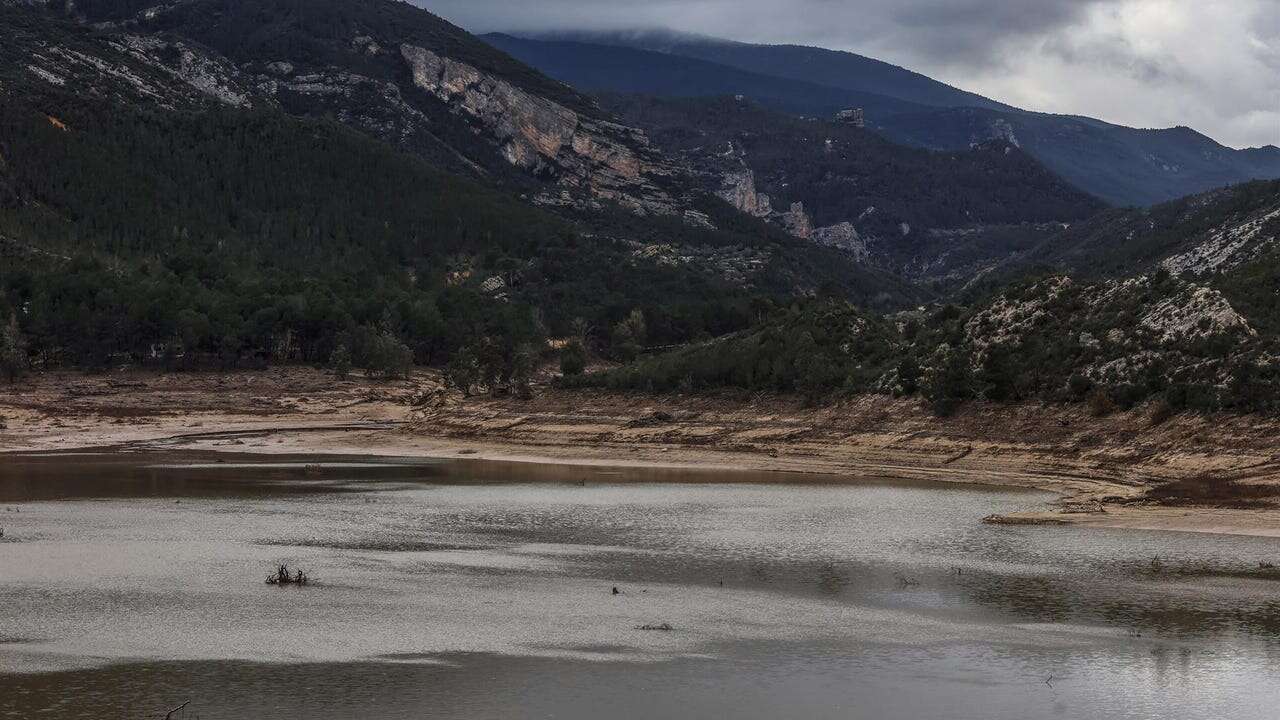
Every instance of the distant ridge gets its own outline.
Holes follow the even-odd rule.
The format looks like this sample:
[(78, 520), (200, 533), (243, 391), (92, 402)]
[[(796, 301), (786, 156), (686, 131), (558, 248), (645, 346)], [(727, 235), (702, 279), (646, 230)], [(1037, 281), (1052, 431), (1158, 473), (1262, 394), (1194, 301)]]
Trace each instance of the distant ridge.
[[(832, 111), (834, 101), (865, 108), (869, 125), (895, 141), (932, 149), (957, 150), (994, 139), (1016, 143), (1071, 183), (1118, 206), (1146, 206), (1248, 180), (1280, 178), (1280, 149), (1273, 146), (1235, 150), (1189, 128), (1136, 129), (1081, 116), (1045, 114), (1021, 110), (951, 86), (903, 68), (852, 53), (787, 45), (758, 45), (652, 30), (628, 32), (563, 32), (520, 38), (493, 33), (485, 40), (559, 80), (589, 91), (634, 92), (674, 97), (744, 94), (772, 107), (795, 114), (824, 115)], [(744, 83), (755, 85), (743, 92)]]
[(1012, 106), (954, 87), (905, 68), (854, 53), (800, 45), (767, 45), (744, 43), (706, 36), (654, 29), (595, 33), (570, 31), (538, 34), (530, 37), (546, 40), (565, 40), (628, 47), (699, 59), (774, 77), (891, 97), (920, 105), (942, 107), (974, 107), (998, 110), (1017, 110)]

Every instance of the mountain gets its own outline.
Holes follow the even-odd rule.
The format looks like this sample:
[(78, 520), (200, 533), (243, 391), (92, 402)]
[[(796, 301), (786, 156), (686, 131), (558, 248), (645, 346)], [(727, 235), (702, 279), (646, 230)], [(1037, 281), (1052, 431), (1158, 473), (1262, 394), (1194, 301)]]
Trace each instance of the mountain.
[(846, 304), (820, 301), (786, 307), (747, 330), (569, 381), (570, 385), (632, 390), (703, 392), (725, 389), (798, 393), (820, 402), (868, 392), (923, 397), (940, 416), (952, 413), (961, 402), (977, 399), (989, 401), (1088, 402), (1095, 415), (1156, 399), (1168, 410), (1227, 410), (1271, 412), (1280, 409), (1280, 375), (1274, 370), (1275, 335), (1253, 326), (1220, 291), (1195, 282), (1162, 275), (1082, 283), (1061, 275), (1011, 286), (987, 300), (965, 308), (950, 306), (927, 312), (904, 313), (888, 318), (872, 316)]
[(1144, 209), (1111, 210), (1051, 234), (1032, 249), (1006, 260), (981, 283), (989, 288), (1001, 286), (1011, 279), (1038, 272), (1069, 273), (1076, 277), (1094, 279), (1120, 279), (1137, 274), (1164, 273), (1214, 288), (1223, 293), (1254, 327), (1280, 332), (1280, 181), (1257, 181), (1198, 195)]
[(98, 0), (64, 5), (71, 16), (118, 35), (117, 43), (134, 45), (134, 52), (162, 64), (158, 54), (170, 37), (192, 54), (225, 58), (236, 70), (236, 79), (259, 97), (248, 102), (271, 105), (302, 117), (330, 116), (457, 171), (491, 176), (555, 203), (567, 193), (575, 203), (617, 202), (641, 213), (671, 214), (681, 210), (663, 185), (671, 170), (646, 149), (644, 138), (611, 122), (586, 97), (550, 79), (431, 14), (407, 4), (382, 0), (261, 0), (196, 0), (153, 8), (133, 0)]
[(1121, 276), (1162, 267), (1175, 275), (1201, 278), (1235, 269), (1271, 251), (1280, 237), (1280, 181), (1258, 181), (1185, 198), (1144, 209), (1111, 210), (1074, 225), (1049, 239), (1021, 261), (1086, 276)]
[(1202, 134), (1185, 127), (1166, 129), (1133, 129), (1089, 118), (1031, 113), (999, 113), (981, 109), (960, 108), (904, 115), (894, 118), (885, 133), (899, 141), (929, 147), (962, 147), (976, 138), (991, 136), (1003, 137), (1016, 142), (1069, 181), (1120, 206), (1146, 206), (1237, 183), (1280, 177), (1280, 151), (1273, 147), (1242, 150), (1230, 149)]
[(420, 362), (443, 363), (464, 350), (508, 376), (541, 338), (587, 330), (602, 351), (610, 349), (610, 327), (637, 310), (648, 320), (647, 340), (662, 345), (725, 332), (747, 325), (757, 306), (824, 291), (877, 307), (915, 303), (929, 295), (888, 274), (862, 268), (842, 253), (793, 237), (700, 190), (638, 130), (620, 124), (591, 101), (423, 11), (385, 0), (198, 0), (135, 13), (141, 4), (125, 0), (44, 4), (6, 0), (0, 4), (0, 94), (0, 315), (16, 314), (35, 362), (48, 366), (137, 362), (230, 366), (281, 361), (323, 362), (342, 347), (361, 364), (382, 364), (406, 351)]
[(919, 281), (974, 272), (974, 266), (1003, 259), (1012, 250), (997, 243), (974, 255), (975, 237), (996, 238), (995, 226), (1019, 226), (1006, 232), (1009, 236), (1037, 235), (1036, 226), (1067, 223), (1091, 217), (1106, 207), (1100, 201), (1070, 186), (1020, 149), (996, 140), (959, 152), (938, 152), (898, 145), (852, 123), (800, 118), (772, 110), (745, 98), (664, 99), (641, 95), (600, 95), (602, 105), (616, 113), (625, 123), (643, 128), (659, 148), (703, 173), (705, 186), (746, 213), (775, 220), (815, 242), (841, 248), (863, 262)]
[[(624, 32), (563, 32), (537, 36), (541, 40), (566, 40), (599, 45), (633, 48), (678, 57), (693, 58), (717, 65), (743, 70), (757, 74), (831, 88), (836, 88), (901, 100), (917, 106), (948, 107), (971, 107), (998, 110), (1015, 110), (1009, 106), (951, 86), (910, 70), (858, 54), (794, 45), (761, 45), (736, 42), (709, 37), (658, 30)], [(488, 34), (484, 39), (493, 41), (494, 36)]]
[[(573, 383), (694, 392), (719, 387), (796, 391), (817, 399), (864, 391), (921, 394), (943, 414), (965, 400), (1080, 400), (1103, 407), (1159, 398), (1174, 408), (1274, 410), (1280, 379), (1273, 364), (1280, 327), (1280, 185), (1259, 181), (1144, 209), (1105, 209), (1007, 136), (947, 150), (905, 147), (861, 126), (856, 112), (837, 119), (803, 117), (748, 98), (581, 94), (420, 9), (388, 0), (193, 0), (152, 8), (136, 0), (0, 0), (0, 320), (16, 320), (19, 347), (36, 366), (250, 367), (291, 362), (354, 364), (392, 375), (413, 362), (434, 364), (491, 389), (524, 387), (551, 339), (582, 338), (600, 356), (632, 361), (642, 348), (679, 347)], [(1008, 113), (1000, 108), (928, 108), (916, 99), (899, 115)], [(702, 59), (677, 59), (692, 87), (719, 82)], [(959, 287), (966, 306), (940, 304), (937, 293)]]
[[(1020, 146), (1071, 183), (1116, 205), (1150, 205), (1234, 183), (1280, 177), (1280, 150), (1274, 147), (1234, 150), (1187, 128), (1152, 130), (1125, 127), (1085, 117), (1027, 112), (946, 85), (908, 71), (851, 53), (791, 46), (756, 45), (657, 33), (575, 33), (548, 38), (517, 40), (495, 34), (485, 39), (565, 82), (601, 91), (629, 92), (641, 86), (650, 94), (687, 98), (696, 87), (708, 95), (742, 94), (791, 113), (830, 116), (833, 99), (845, 99), (848, 106), (865, 108), (867, 123), (893, 140), (933, 149), (955, 150), (992, 139), (1002, 139)], [(792, 81), (805, 88), (824, 87), (807, 103), (778, 91), (776, 80)], [(627, 49), (606, 65), (608, 73), (589, 68), (607, 54), (601, 46)], [(759, 82), (760, 92), (743, 91), (743, 71), (773, 79)], [(672, 56), (696, 61), (697, 83), (689, 83), (690, 66), (671, 61)], [(893, 102), (911, 103), (916, 109), (902, 109)], [(836, 89), (852, 93), (843, 97), (832, 94)]]
[(943, 416), (967, 400), (1085, 402), (1096, 415), (1153, 401), (1152, 423), (1180, 410), (1276, 413), (1280, 404), (1280, 181), (1249, 183), (1144, 209), (1112, 210), (1047, 234), (1047, 239), (980, 276), (961, 304), (882, 315), (869, 314), (842, 302), (818, 301), (788, 306), (744, 330), (568, 382), (575, 386), (708, 392), (727, 388), (802, 393), (819, 402), (867, 392), (921, 397)]
[(483, 39), (500, 49), (585, 92), (631, 93), (674, 98), (689, 98), (743, 95), (774, 108), (797, 114), (832, 116), (842, 109), (862, 107), (874, 118), (925, 111), (928, 106), (886, 95), (773, 76), (696, 58), (629, 47), (567, 40), (534, 40), (503, 34), (487, 34)]

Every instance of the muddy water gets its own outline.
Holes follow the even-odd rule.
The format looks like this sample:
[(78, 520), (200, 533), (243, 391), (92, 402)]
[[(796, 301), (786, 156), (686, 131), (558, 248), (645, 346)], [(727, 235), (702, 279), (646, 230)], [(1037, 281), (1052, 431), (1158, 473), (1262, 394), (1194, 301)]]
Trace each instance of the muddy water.
[[(0, 717), (146, 718), (189, 700), (193, 718), (666, 718), (1273, 718), (1280, 703), (1280, 584), (1260, 563), (1280, 561), (1280, 541), (1183, 534), (984, 526), (982, 516), (1040, 506), (1046, 495), (995, 489), (857, 482), (809, 484), (783, 476), (319, 458), (253, 459), (191, 454), (0, 456)], [(286, 562), (311, 573), (308, 587), (271, 587), (262, 580), (274, 565)]]

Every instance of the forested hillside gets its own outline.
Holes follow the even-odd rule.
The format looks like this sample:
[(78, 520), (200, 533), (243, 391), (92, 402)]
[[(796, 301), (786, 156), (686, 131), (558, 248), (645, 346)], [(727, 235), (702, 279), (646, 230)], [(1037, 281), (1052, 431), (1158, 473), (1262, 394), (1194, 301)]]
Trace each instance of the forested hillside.
[[(972, 235), (960, 233), (951, 235), (951, 244), (932, 231), (1010, 225), (1074, 222), (1095, 215), (1106, 205), (1066, 183), (1018, 148), (997, 140), (960, 152), (937, 152), (898, 145), (856, 125), (824, 119), (803, 119), (777, 112), (744, 98), (664, 99), (641, 95), (603, 95), (600, 101), (626, 122), (645, 129), (659, 147), (708, 173), (711, 187), (743, 182), (742, 170), (750, 170), (754, 191), (766, 194), (775, 209), (801, 202), (814, 228), (831, 228), (846, 222), (842, 240), (870, 263), (910, 276), (927, 265), (938, 276), (955, 265), (947, 258), (953, 251), (962, 254)], [(965, 258), (965, 263), (993, 262), (1008, 256), (1010, 247), (994, 245), (980, 258)], [(1030, 227), (1011, 241), (1038, 233)], [(752, 190), (734, 187), (727, 190), (728, 196)], [(816, 232), (819, 239), (832, 233)]]
[(1023, 264), (1045, 267), (1085, 275), (1123, 276), (1164, 262), (1172, 272), (1203, 275), (1236, 267), (1270, 249), (1280, 233), (1280, 181), (1258, 181), (1181, 199), (1149, 208), (1112, 210), (1075, 224), (1044, 243), (1022, 260)]
[[(568, 384), (695, 392), (727, 388), (797, 392), (817, 401), (868, 391), (923, 395), (942, 414), (968, 399), (1080, 401), (1105, 409), (1157, 398), (1169, 408), (1275, 410), (1280, 305), (1280, 185), (1260, 181), (1141, 210), (1108, 210), (1005, 139), (945, 152), (899, 146), (850, 119), (799, 118), (738, 97), (665, 99), (633, 94), (587, 98), (418, 9), (384, 0), (194, 0), (143, 14), (132, 0), (98, 0), (71, 5), (0, 4), (0, 171), (0, 370), (128, 365), (237, 368), (303, 362), (395, 374), (415, 363), (441, 366), (460, 388), (526, 388), (535, 366), (559, 358)], [(624, 363), (603, 373), (581, 374), (592, 358)]]
[(696, 393), (727, 389), (800, 393), (817, 403), (868, 392), (922, 397), (942, 416), (969, 400), (1085, 402), (1099, 415), (1155, 399), (1161, 408), (1153, 423), (1181, 410), (1280, 411), (1280, 366), (1274, 359), (1280, 347), (1273, 328), (1259, 331), (1216, 290), (1159, 273), (1127, 280), (1083, 284), (1061, 275), (1021, 283), (969, 308), (949, 306), (885, 317), (869, 315), (843, 303), (799, 303), (783, 309), (751, 330), (595, 374), (566, 379), (568, 385), (647, 391)]
[[(638, 252), (639, 243), (586, 234), (574, 224), (445, 173), (329, 122), (301, 122), (273, 113), (214, 110), (196, 115), (138, 111), (46, 98), (38, 111), (22, 102), (0, 108), (9, 208), (0, 213), (0, 231), (23, 261), (6, 263), (3, 274), (9, 306), (20, 307), (34, 347), (68, 362), (101, 362), (118, 351), (142, 357), (149, 345), (183, 338), (183, 347), (200, 353), (263, 351), (289, 332), (297, 346), (290, 359), (324, 360), (342, 332), (379, 325), (391, 308), (396, 332), (413, 343), (420, 361), (439, 361), (476, 329), (458, 321), (508, 307), (480, 297), (475, 285), (497, 276), (524, 302), (531, 333), (533, 308), (538, 308), (540, 332), (566, 333), (575, 317), (604, 324), (639, 306), (674, 315), (672, 342), (739, 325), (748, 288), (764, 294), (789, 292), (796, 268), (787, 269), (787, 237), (740, 236), (757, 250), (725, 248), (735, 236), (725, 231), (698, 231), (673, 223), (691, 241), (719, 241), (724, 254), (747, 254), (763, 267), (742, 269), (760, 283), (731, 282), (706, 265), (661, 263)], [(485, 306), (468, 310), (440, 324), (441, 303)], [(841, 288), (843, 279), (832, 273), (831, 284)]]
[(0, 79), (0, 243), (0, 317), (14, 319), (30, 364), (40, 367), (145, 363), (179, 366), (242, 366), (276, 362), (327, 362), (336, 355), (362, 365), (446, 362), (464, 347), (510, 373), (517, 358), (538, 351), (544, 337), (585, 331), (602, 352), (609, 352), (612, 326), (635, 311), (649, 318), (648, 342), (678, 343), (746, 327), (759, 303), (822, 290), (880, 307), (920, 300), (924, 295), (894, 277), (859, 269), (835, 251), (812, 247), (699, 192), (683, 197), (688, 213), (652, 216), (606, 202), (542, 209), (513, 195), (513, 184), (482, 172), (465, 179), (436, 165), (428, 154), (412, 152), (334, 120), (293, 118), (279, 103), (232, 83), (235, 66), (185, 45), (154, 46), (159, 57), (132, 52), (129, 36), (85, 27), (24, 6), (5, 5), (0, 18), (10, 37)]

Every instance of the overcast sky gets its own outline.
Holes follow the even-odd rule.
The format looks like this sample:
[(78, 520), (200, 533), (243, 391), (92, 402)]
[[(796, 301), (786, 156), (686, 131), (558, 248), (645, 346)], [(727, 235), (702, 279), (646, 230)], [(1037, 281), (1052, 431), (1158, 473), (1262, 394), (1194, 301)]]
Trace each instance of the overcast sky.
[(1280, 144), (1280, 0), (413, 0), (473, 32), (509, 30), (668, 28), (751, 42), (794, 43), (854, 51), (911, 68), (954, 85), (1027, 109), (1083, 114), (1138, 127), (1192, 126), (1233, 147)]

